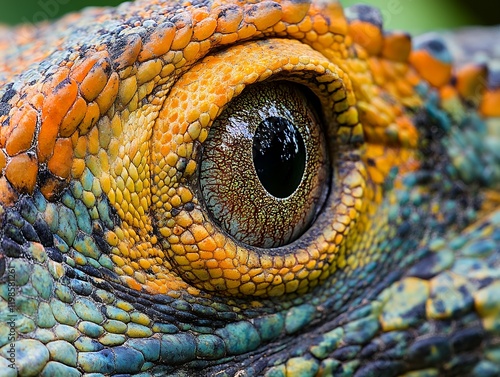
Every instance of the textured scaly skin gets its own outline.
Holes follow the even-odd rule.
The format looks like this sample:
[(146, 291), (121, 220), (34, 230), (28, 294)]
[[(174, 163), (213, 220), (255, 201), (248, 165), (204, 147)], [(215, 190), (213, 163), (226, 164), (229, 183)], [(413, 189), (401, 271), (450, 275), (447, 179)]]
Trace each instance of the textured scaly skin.
[[(66, 17), (54, 24), (0, 30), (0, 372), (2, 376), (160, 375), (275, 376), (422, 376), (455, 375), (491, 376), (500, 375), (500, 213), (498, 207), (500, 176), (500, 92), (497, 72), (486, 67), (497, 58), (490, 51), (500, 36), (499, 30), (471, 30), (463, 34), (427, 37), (413, 43), (405, 33), (383, 33), (377, 11), (357, 6), (344, 12), (337, 3), (296, 1), (231, 2), (139, 0), (113, 9), (94, 9)], [(208, 214), (197, 183), (202, 146), (214, 121), (234, 98), (259, 81), (264, 84), (277, 78), (306, 86), (318, 97), (330, 156), (328, 197), (315, 221), (296, 241), (271, 250), (248, 247), (227, 234)], [(483, 64), (464, 65), (480, 56)], [(443, 40), (455, 55), (456, 66)], [(481, 36), (468, 42), (474, 32)]]

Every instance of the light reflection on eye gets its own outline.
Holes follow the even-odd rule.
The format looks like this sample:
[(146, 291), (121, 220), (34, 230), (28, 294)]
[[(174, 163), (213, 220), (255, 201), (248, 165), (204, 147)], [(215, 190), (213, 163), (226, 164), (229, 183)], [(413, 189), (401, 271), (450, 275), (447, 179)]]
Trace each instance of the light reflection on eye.
[(200, 167), (200, 185), (206, 207), (214, 221), (236, 240), (248, 245), (265, 248), (278, 247), (292, 242), (307, 229), (315, 217), (326, 195), (326, 183), (328, 176), (328, 157), (326, 143), (314, 103), (309, 99), (312, 95), (307, 89), (299, 85), (283, 81), (277, 81), (253, 86), (246, 89), (240, 96), (233, 100), (215, 121), (204, 144)]

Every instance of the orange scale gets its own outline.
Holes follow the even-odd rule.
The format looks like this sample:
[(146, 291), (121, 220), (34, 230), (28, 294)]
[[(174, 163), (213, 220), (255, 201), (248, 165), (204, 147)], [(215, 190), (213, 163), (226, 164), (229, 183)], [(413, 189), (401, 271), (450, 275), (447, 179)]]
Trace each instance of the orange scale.
[(241, 279), (241, 275), (239, 271), (234, 269), (225, 269), (223, 272), (223, 276), (228, 279), (233, 280), (239, 280)]
[[(197, 251), (192, 253), (187, 253), (186, 258), (190, 263), (192, 263), (199, 261), (200, 257)], [(181, 263), (180, 261), (184, 260), (183, 259), (178, 257), (174, 259), (181, 265), (188, 265), (189, 263)]]
[(213, 254), (215, 259), (220, 262), (221, 261), (223, 261), (226, 257), (226, 252), (222, 249), (217, 249)]
[(261, 2), (263, 3), (251, 4), (245, 6), (245, 10), (244, 19), (247, 23), (255, 25), (258, 31), (262, 31), (272, 26), (281, 20), (282, 15), (282, 11), (280, 6), (273, 2)]
[(88, 140), (87, 147), (87, 152), (93, 155), (95, 155), (98, 153), (100, 145), (99, 142), (99, 133), (97, 128), (95, 127), (90, 130), (90, 131), (86, 136)]
[(2, 174), (2, 172), (5, 167), (7, 162), (7, 158), (3, 150), (0, 149), (0, 177)]
[(400, 97), (408, 97), (414, 94), (414, 89), (412, 85), (405, 79), (400, 79), (395, 82), (395, 87)]
[(83, 80), (80, 85), (80, 92), (85, 99), (89, 102), (93, 101), (99, 95), (106, 85), (109, 78), (108, 74), (110, 67), (110, 62), (106, 59), (100, 59), (92, 68), (87, 75)]
[(313, 22), (312, 29), (315, 30), (319, 35), (326, 34), (328, 31), (328, 24), (325, 19), (321, 16), (315, 15), (317, 16), (312, 17), (312, 24)]
[(440, 96), (442, 101), (447, 101), (456, 98), (458, 94), (456, 88), (450, 85), (446, 85), (446, 86), (441, 87), (439, 93), (440, 91)]
[(349, 32), (353, 39), (355, 43), (361, 46), (371, 55), (377, 55), (381, 52), (383, 45), (384, 40), (383, 35), (381, 29), (377, 26), (370, 23), (356, 20), (350, 23), (349, 28)]
[(442, 62), (432, 56), (428, 51), (422, 50), (414, 51), (410, 54), (410, 62), (416, 69), (420, 75), (432, 85), (436, 87), (440, 87), (446, 84), (450, 81), (452, 73), (452, 64)]
[(484, 95), (480, 107), (480, 111), (484, 116), (489, 117), (500, 117), (500, 88), (495, 89), (487, 91)]
[(244, 24), (238, 29), (237, 33), (240, 40), (249, 38), (255, 35), (257, 31), (256, 27), (254, 25), (250, 24)]
[(406, 62), (408, 59), (411, 52), (412, 44), (411, 36), (405, 33), (396, 32), (389, 34), (384, 35), (384, 41), (382, 50), (381, 55), (385, 58), (393, 61), (402, 62)]
[(88, 106), (87, 111), (84, 118), (78, 127), (79, 130), (81, 135), (86, 135), (95, 124), (98, 120), (100, 116), (100, 111), (99, 107), (96, 102), (92, 102), (88, 104)]
[(308, 32), (312, 30), (313, 24), (311, 17), (307, 16), (305, 17), (304, 17), (300, 23), (298, 23), (299, 30), (303, 32)]
[(56, 176), (62, 178), (68, 178), (70, 174), (73, 161), (73, 148), (71, 140), (67, 138), (62, 139), (58, 139), (55, 144), (54, 148), (54, 152), (52, 156), (49, 160), (47, 165), (50, 171)]
[(305, 268), (303, 264), (298, 264), (294, 266), (291, 269), (291, 271), (295, 274), (300, 271), (304, 268)]
[(193, 33), (193, 28), (190, 24), (183, 26), (176, 31), (171, 47), (171, 50), (180, 50), (187, 46), (187, 44), (191, 41)]
[(385, 180), (386, 177), (385, 176), (379, 169), (379, 168), (372, 166), (368, 166), (368, 171), (369, 175), (371, 178), (372, 182), (376, 183), (377, 184), (382, 184)]
[(368, 63), (374, 79), (377, 84), (382, 85), (384, 84), (386, 78), (384, 73), (384, 69), (381, 63), (382, 63), (381, 60), (375, 57), (371, 57), (368, 59)]
[(403, 64), (402, 63), (394, 62), (395, 61), (381, 59), (381, 65), (383, 69), (383, 74), (389, 82), (390, 81), (394, 81), (396, 80), (403, 75), (404, 75), (404, 72), (401, 72), (399, 65)]
[(471, 64), (463, 67), (456, 74), (456, 88), (461, 97), (478, 104), (480, 102), (487, 87), (488, 77), (488, 68), (484, 65)]
[(186, 231), (182, 233), (180, 237), (180, 241), (185, 245), (194, 245), (195, 243), (194, 236), (193, 238), (192, 234)]
[(70, 73), (70, 77), (74, 79), (78, 82), (82, 82), (96, 63), (98, 61), (109, 56), (107, 51), (94, 52), (90, 51), (90, 54), (84, 60), (77, 63), (73, 66)]
[(21, 193), (28, 193), (32, 194), (36, 185), (36, 181), (38, 172), (38, 163), (35, 157), (26, 153), (23, 153), (11, 158), (5, 169), (5, 176), (16, 190)]
[(225, 34), (233, 33), (237, 31), (243, 18), (243, 12), (241, 8), (235, 8), (228, 5), (220, 7), (218, 12), (215, 12), (217, 23), (216, 31)]
[(125, 276), (122, 278), (129, 287), (135, 290), (139, 291), (142, 289), (142, 285), (139, 283), (134, 279), (130, 277)]
[(198, 243), (198, 248), (199, 246), (200, 250), (209, 251), (211, 255), (212, 253), (217, 247), (217, 246), (212, 237), (209, 237)]
[(68, 137), (73, 135), (81, 121), (84, 119), (87, 109), (87, 103), (82, 97), (78, 97), (63, 119), (60, 128), (60, 136), (64, 137)]
[(37, 122), (38, 114), (34, 109), (29, 106), (24, 106), (12, 116), (10, 123), (12, 130), (5, 143), (5, 149), (8, 155), (12, 156), (22, 152), (24, 152), (30, 148), (32, 143)]
[(128, 35), (126, 41), (126, 48), (124, 48), (120, 51), (119, 55), (114, 58), (113, 62), (116, 68), (116, 69), (120, 70), (130, 66), (137, 60), (142, 47), (142, 39), (137, 35)]
[[(213, 269), (218, 269), (219, 264), (217, 260), (213, 259), (210, 259), (206, 261), (206, 267), (212, 270)], [(222, 271), (222, 270), (219, 269), (221, 272), (221, 274), (218, 276), (214, 276), (212, 275), (212, 271), (210, 271), (210, 275), (211, 274), (213, 278), (217, 278), (222, 276)]]
[(238, 34), (235, 32), (227, 34), (220, 34), (220, 36), (218, 35), (220, 39), (220, 44), (223, 45), (231, 44), (236, 42), (239, 38)]
[(201, 241), (207, 238), (209, 235), (205, 227), (201, 225), (196, 224), (192, 226), (192, 227), (190, 230), (197, 242)]
[(206, 251), (200, 248), (199, 255), (201, 259), (206, 260), (212, 259), (214, 256), (213, 252), (209, 251)]
[(214, 18), (208, 17), (207, 13), (203, 14), (200, 13), (193, 15), (193, 18), (198, 17), (203, 17), (203, 19), (199, 19), (194, 27), (193, 34), (193, 39), (199, 41), (207, 39), (212, 36), (215, 31), (217, 27), (217, 22)]
[(101, 115), (105, 114), (109, 109), (116, 99), (118, 95), (120, 81), (119, 76), (115, 71), (110, 77), (106, 85), (101, 92), (97, 97), (95, 101), (98, 105), (100, 109)]
[(208, 10), (203, 8), (193, 8), (191, 12), (191, 16), (194, 21), (199, 22), (211, 16)]
[[(219, 279), (223, 277), (224, 276), (223, 271), (219, 268), (210, 268), (209, 270), (209, 274), (212, 279)], [(225, 284), (227, 284), (227, 282), (222, 283)]]
[(59, 69), (54, 73), (54, 74), (47, 78), (42, 87), (42, 92), (47, 95), (53, 93), (51, 92), (57, 91), (59, 85), (64, 81), (68, 79), (68, 74), (69, 76), (70, 71), (68, 68), (64, 67)]
[(37, 151), (40, 162), (46, 162), (52, 154), (56, 138), (59, 132), (59, 128), (63, 118), (75, 101), (78, 88), (75, 81), (71, 80), (72, 81), (67, 81), (65, 85), (59, 85), (56, 90), (45, 98), (42, 111), (42, 122), (39, 133)]
[(163, 55), (167, 53), (170, 49), (172, 45), (174, 39), (176, 35), (176, 30), (174, 25), (170, 23), (166, 23), (162, 25), (150, 35), (147, 42), (143, 44), (142, 49), (138, 56), (138, 61), (141, 62), (149, 60)]
[(73, 162), (71, 169), (71, 175), (73, 179), (75, 179), (80, 178), (83, 174), (85, 167), (85, 161), (81, 159), (74, 159)]

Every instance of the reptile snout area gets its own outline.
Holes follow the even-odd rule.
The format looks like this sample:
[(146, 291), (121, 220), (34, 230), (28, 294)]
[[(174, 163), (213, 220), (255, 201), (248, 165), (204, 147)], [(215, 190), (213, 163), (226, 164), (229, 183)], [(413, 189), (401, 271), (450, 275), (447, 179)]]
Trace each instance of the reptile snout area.
[(112, 8), (92, 8), (48, 24), (0, 29), (0, 376), (263, 376), (270, 377), (361, 376), (500, 376), (500, 78), (499, 28), (482, 28), (412, 37), (402, 32), (384, 31), (380, 11), (361, 4), (344, 9), (335, 1), (199, 1), (137, 0)]

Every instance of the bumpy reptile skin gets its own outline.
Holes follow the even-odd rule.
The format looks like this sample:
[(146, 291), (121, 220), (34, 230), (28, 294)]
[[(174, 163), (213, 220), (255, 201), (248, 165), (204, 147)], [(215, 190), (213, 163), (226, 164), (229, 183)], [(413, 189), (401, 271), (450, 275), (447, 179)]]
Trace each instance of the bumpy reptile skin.
[[(160, 0), (138, 0), (113, 9), (90, 9), (51, 24), (0, 30), (0, 376), (211, 376), (499, 376), (500, 372), (500, 78), (494, 48), (500, 37), (500, 29), (474, 29), (454, 34), (428, 35), (412, 41), (407, 34), (383, 31), (378, 11), (361, 5), (344, 10), (335, 2), (198, 0), (184, 3)], [(270, 249), (247, 246), (231, 236), (209, 213), (197, 180), (205, 142), (214, 123), (233, 100), (245, 94), (245, 88), (277, 81), (292, 81), (316, 94), (329, 153), (328, 195), (312, 225), (295, 241)]]

